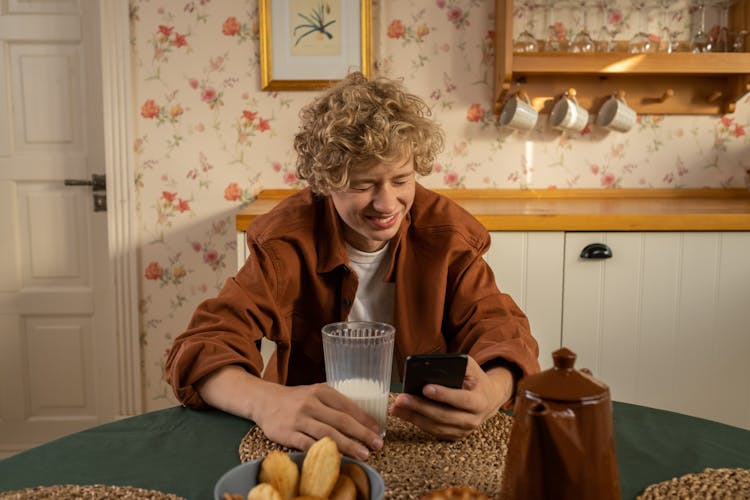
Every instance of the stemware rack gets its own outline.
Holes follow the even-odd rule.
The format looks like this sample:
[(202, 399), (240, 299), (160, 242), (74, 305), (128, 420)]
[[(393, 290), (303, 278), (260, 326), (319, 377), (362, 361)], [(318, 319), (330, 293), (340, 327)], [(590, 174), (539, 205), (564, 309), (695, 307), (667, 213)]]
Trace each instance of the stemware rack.
[[(624, 92), (629, 105), (640, 114), (717, 114), (732, 113), (739, 98), (750, 91), (750, 52), (732, 53), (694, 53), (688, 52), (632, 54), (625, 52), (608, 52), (586, 53), (551, 52), (513, 53), (513, 0), (495, 0), (495, 31), (494, 112), (499, 113), (505, 100), (522, 87), (531, 98), (533, 106), (543, 113), (549, 112), (555, 100), (569, 88), (576, 87), (579, 103), (594, 113), (608, 97), (616, 92)], [(730, 12), (730, 25), (732, 29), (750, 29), (750, 0), (736, 0)]]

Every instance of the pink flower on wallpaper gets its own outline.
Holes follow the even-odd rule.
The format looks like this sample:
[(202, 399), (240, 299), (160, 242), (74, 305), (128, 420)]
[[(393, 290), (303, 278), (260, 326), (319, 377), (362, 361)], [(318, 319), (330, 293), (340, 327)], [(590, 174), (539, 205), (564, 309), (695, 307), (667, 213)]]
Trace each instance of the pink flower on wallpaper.
[(242, 190), (236, 182), (231, 182), (225, 189), (224, 194), (224, 198), (229, 201), (237, 201), (242, 195)]
[(177, 209), (182, 213), (190, 210), (189, 202), (188, 201), (181, 198), (178, 201)]
[(190, 87), (193, 89), (197, 89), (199, 85), (199, 81), (197, 79), (193, 78), (192, 78), (188, 80)]
[(160, 108), (158, 104), (152, 99), (147, 99), (143, 104), (141, 110), (141, 115), (145, 118), (150, 119), (155, 117), (159, 114)]
[(194, 241), (191, 244), (192, 247), (195, 252), (199, 252), (202, 248), (202, 246), (200, 242)]
[(222, 33), (227, 36), (234, 36), (238, 34), (240, 30), (240, 24), (236, 17), (228, 17), (223, 24), (222, 29)]
[(603, 174), (600, 181), (602, 186), (605, 187), (609, 187), (615, 184), (616, 179), (614, 175), (614, 174), (608, 172)]
[(187, 45), (186, 36), (182, 34), (176, 33), (175, 36), (174, 40), (172, 42), (178, 49)]
[(158, 32), (162, 35), (164, 39), (168, 39), (172, 32), (174, 28), (163, 25), (159, 25), (158, 28)]
[(433, 171), (436, 173), (440, 173), (443, 169), (443, 166), (440, 164), (435, 163), (433, 167)]
[(480, 104), (476, 103), (471, 105), (467, 111), (467, 120), (470, 122), (477, 122), (481, 121), (484, 117), (485, 111)]
[(274, 161), (271, 163), (272, 169), (276, 172), (277, 172), (281, 171), (282, 165), (279, 161)]
[(619, 24), (623, 22), (624, 17), (621, 10), (617, 9), (613, 9), (608, 12), (607, 21), (608, 24)]
[(737, 138), (742, 137), (746, 135), (745, 129), (744, 125), (736, 124), (733, 132), (731, 133)]
[(725, 115), (720, 118), (720, 120), (723, 126), (728, 127), (733, 123), (733, 118), (729, 117)]
[(556, 22), (552, 24), (552, 30), (554, 34), (554, 38), (558, 41), (564, 41), (567, 37), (565, 25), (561, 22)]
[(587, 124), (580, 134), (583, 136), (584, 135), (590, 134), (591, 132), (590, 124)]
[(600, 169), (598, 165), (592, 164), (590, 168), (591, 172), (595, 175), (598, 175)]
[(209, 63), (210, 63), (210, 67), (212, 71), (220, 71), (225, 61), (224, 57), (220, 56), (210, 58)]
[(393, 38), (395, 39), (402, 38), (405, 33), (406, 29), (404, 25), (401, 20), (396, 19), (391, 22), (388, 27), (387, 34), (388, 38)]
[(177, 195), (177, 193), (176, 192), (172, 193), (172, 192), (163, 191), (162, 194), (162, 198), (171, 203), (172, 202), (174, 201)]
[(442, 9), (443, 8), (445, 7), (445, 0), (437, 0), (436, 3), (437, 6)]
[(157, 280), (161, 278), (164, 271), (162, 267), (156, 262), (151, 261), (146, 268), (144, 274), (145, 278), (149, 280)]
[(207, 264), (212, 264), (216, 263), (219, 257), (219, 255), (217, 251), (213, 249), (206, 251), (203, 255), (203, 261)]
[(285, 184), (294, 184), (297, 180), (297, 176), (295, 172), (285, 172), (283, 176), (283, 180)]
[(212, 87), (207, 87), (201, 91), (201, 99), (205, 102), (210, 103), (216, 100), (217, 96), (217, 94), (216, 90)]
[(459, 178), (459, 177), (457, 173), (452, 171), (449, 171), (444, 174), (443, 180), (445, 184), (449, 186), (458, 184)]
[(257, 113), (258, 112), (247, 111), (249, 110), (243, 110), (243, 113), (242, 111), (243, 116), (247, 121), (251, 122), (256, 119)]
[(421, 39), (423, 38), (430, 33), (430, 31), (429, 27), (425, 24), (421, 24), (417, 26), (415, 34), (417, 38)]
[(271, 128), (269, 120), (268, 120), (261, 117), (258, 120), (258, 129), (262, 132), (269, 130)]
[(458, 7), (451, 7), (447, 12), (447, 16), (448, 20), (455, 23), (455, 22), (460, 21), (463, 15), (463, 11)]

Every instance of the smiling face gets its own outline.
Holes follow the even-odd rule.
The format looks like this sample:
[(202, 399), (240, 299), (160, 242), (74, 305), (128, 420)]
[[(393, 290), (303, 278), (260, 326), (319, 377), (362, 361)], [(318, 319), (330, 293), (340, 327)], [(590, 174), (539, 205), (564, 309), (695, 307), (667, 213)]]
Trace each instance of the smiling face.
[(356, 249), (366, 252), (373, 252), (383, 248), (396, 233), (413, 203), (415, 194), (415, 176), (413, 160), (410, 156), (407, 160), (401, 159), (390, 162), (379, 163), (366, 170), (350, 172), (349, 186), (343, 190), (331, 193), (331, 197), (337, 212), (345, 224), (344, 236), (347, 242)]

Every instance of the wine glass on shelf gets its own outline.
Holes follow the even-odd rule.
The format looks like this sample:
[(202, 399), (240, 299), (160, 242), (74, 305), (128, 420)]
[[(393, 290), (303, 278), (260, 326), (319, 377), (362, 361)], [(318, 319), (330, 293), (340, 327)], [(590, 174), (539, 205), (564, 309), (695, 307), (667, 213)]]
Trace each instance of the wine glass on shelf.
[(693, 3), (694, 13), (696, 16), (696, 27), (692, 36), (690, 44), (691, 50), (694, 53), (711, 52), (713, 45), (710, 37), (705, 30), (705, 0), (695, 0)]
[[(552, 13), (555, 6), (555, 0), (546, 0), (545, 5), (545, 23), (547, 31), (547, 37), (545, 43), (545, 51), (554, 52), (560, 51), (567, 42), (564, 30), (560, 29), (561, 25), (554, 21)], [(559, 7), (560, 2), (557, 2), (557, 6)]]
[(594, 41), (588, 30), (588, 6), (586, 0), (577, 0), (576, 4), (580, 10), (583, 24), (582, 28), (576, 33), (569, 46), (569, 51), (576, 53), (590, 53), (595, 51), (595, 46)]
[(735, 0), (716, 0), (713, 5), (719, 10), (719, 29), (714, 50), (718, 52), (728, 52), (732, 51), (732, 45), (730, 44), (729, 23), (729, 13), (730, 7), (734, 4)]
[(598, 0), (595, 6), (601, 22), (597, 33), (595, 42), (597, 47), (596, 51), (605, 52), (614, 52), (617, 48), (617, 44), (616, 37), (621, 31), (620, 25), (615, 23), (610, 24), (610, 9), (614, 2), (611, 0)]
[(529, 14), (535, 6), (532, 0), (525, 0), (519, 4), (523, 26), (523, 30), (517, 35), (514, 41), (513, 48), (513, 52), (537, 52), (539, 49), (539, 45), (537, 40), (533, 33), (533, 22), (532, 18)]
[(628, 45), (628, 49), (629, 53), (644, 53), (655, 52), (657, 47), (648, 32), (646, 12), (647, 3), (646, 0), (635, 0), (633, 3), (633, 7), (636, 12), (638, 21), (638, 32), (630, 38)]
[(750, 33), (746, 30), (741, 30), (731, 34), (733, 35), (732, 52), (745, 52), (745, 37)]
[(672, 30), (671, 21), (671, 15), (670, 7), (674, 5), (674, 0), (658, 0), (658, 5), (662, 10), (662, 24), (660, 32), (662, 33), (664, 41), (664, 52), (671, 53), (679, 51), (680, 44), (678, 37), (683, 33), (680, 31)]

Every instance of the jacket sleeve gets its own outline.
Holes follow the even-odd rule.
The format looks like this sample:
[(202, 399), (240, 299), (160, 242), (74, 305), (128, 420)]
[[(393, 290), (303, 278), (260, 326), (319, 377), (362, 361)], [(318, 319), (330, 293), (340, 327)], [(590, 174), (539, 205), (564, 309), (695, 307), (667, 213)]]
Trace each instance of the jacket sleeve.
[(201, 303), (194, 312), (187, 330), (176, 338), (167, 356), (165, 367), (165, 377), (181, 404), (196, 408), (208, 407), (195, 390), (194, 383), (225, 365), (239, 365), (253, 375), (260, 376), (263, 368), (263, 362), (258, 346), (263, 335), (273, 336), (283, 323), (276, 298), (278, 296), (276, 267), (273, 253), (254, 242), (249, 238), (250, 256), (235, 277), (228, 279), (218, 295)]
[(516, 377), (535, 373), (540, 370), (538, 359), (538, 344), (532, 336), (528, 319), (512, 298), (498, 289), (493, 272), (482, 256), (489, 248), (490, 243), (489, 234), (485, 232), (483, 236), (472, 248), (461, 253), (452, 265), (453, 286), (448, 295), (450, 301), (446, 315), (448, 324), (445, 329), (449, 350), (455, 352), (467, 352), (482, 366), (502, 364), (510, 369)]

